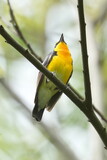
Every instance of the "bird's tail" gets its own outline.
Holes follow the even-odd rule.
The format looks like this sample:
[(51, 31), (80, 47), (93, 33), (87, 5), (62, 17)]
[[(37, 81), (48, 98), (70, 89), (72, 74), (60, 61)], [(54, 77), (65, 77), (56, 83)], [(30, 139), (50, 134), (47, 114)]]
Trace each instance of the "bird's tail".
[(37, 121), (41, 121), (43, 115), (44, 109), (44, 108), (39, 111), (38, 112), (38, 108), (35, 104), (32, 114), (32, 115)]

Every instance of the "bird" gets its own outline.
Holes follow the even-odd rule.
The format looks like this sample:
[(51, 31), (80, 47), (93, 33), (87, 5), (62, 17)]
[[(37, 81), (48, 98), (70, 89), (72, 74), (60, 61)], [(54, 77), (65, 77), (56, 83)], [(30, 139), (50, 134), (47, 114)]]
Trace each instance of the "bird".
[[(47, 69), (48, 70), (53, 73), (53, 75), (57, 77), (62, 83), (67, 84), (73, 72), (73, 59), (71, 55), (70, 51), (66, 42), (65, 42), (63, 33), (62, 33), (59, 41), (56, 43), (54, 48), (52, 52), (48, 54), (44, 61), (43, 62), (43, 67), (44, 65)], [(62, 94), (62, 91), (51, 81), (41, 72), (39, 72), (38, 75), (37, 82), (37, 86), (36, 93), (34, 101), (34, 107), (32, 113), (32, 117), (36, 119), (39, 123), (41, 120), (45, 109), (47, 109), (49, 111), (51, 111)]]

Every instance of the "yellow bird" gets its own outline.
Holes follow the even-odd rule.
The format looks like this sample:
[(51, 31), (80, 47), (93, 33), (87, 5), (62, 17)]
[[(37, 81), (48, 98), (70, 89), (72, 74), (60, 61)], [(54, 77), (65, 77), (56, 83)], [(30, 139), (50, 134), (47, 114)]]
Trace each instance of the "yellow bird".
[[(57, 42), (53, 51), (49, 54), (48, 55), (44, 61), (43, 64), (46, 68), (56, 76), (59, 80), (65, 84), (67, 84), (72, 74), (73, 70), (73, 60), (67, 45), (65, 41), (64, 42), (64, 38), (63, 34), (62, 34), (59, 41)], [(36, 93), (35, 100), (34, 99), (35, 105), (32, 114), (32, 115), (37, 121), (41, 121), (43, 113), (45, 108), (49, 111), (51, 111), (54, 106), (60, 97), (62, 93), (55, 84), (48, 79), (43, 73), (39, 72), (38, 77), (38, 81)]]

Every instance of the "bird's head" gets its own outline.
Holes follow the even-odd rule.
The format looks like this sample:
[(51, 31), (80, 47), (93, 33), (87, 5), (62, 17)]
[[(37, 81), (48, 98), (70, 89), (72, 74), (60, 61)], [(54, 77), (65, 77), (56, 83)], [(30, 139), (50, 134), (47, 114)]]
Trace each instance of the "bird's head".
[(54, 50), (54, 51), (59, 52), (60, 51), (69, 52), (69, 50), (67, 44), (64, 40), (64, 35), (62, 33), (60, 39), (56, 44)]

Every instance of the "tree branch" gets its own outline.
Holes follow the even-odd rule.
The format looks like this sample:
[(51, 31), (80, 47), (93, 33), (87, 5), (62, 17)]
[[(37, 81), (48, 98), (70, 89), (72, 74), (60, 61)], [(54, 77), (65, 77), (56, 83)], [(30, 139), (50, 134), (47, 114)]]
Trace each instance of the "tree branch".
[(86, 37), (86, 25), (84, 15), (83, 0), (78, 0), (78, 7), (77, 5), (78, 9), (79, 17), (80, 26), (80, 30), (81, 40), (80, 39), (81, 45), (82, 54), (83, 66), (83, 72), (84, 78), (85, 94), (85, 101), (87, 105), (86, 105), (88, 109), (92, 109), (92, 98), (91, 94), (90, 79), (89, 73), (88, 60), (87, 46)]
[(28, 50), (25, 49), (12, 38), (5, 30), (1, 25), (0, 27), (0, 34), (5, 38), (7, 43), (8, 43), (12, 46), (20, 53), (26, 58), (38, 69), (42, 72), (43, 72), (45, 76), (46, 76), (61, 90), (74, 102), (79, 109), (83, 111), (83, 112), (88, 118), (91, 123), (94, 127), (98, 133), (100, 137), (105, 145), (105, 149), (107, 146), (107, 134), (105, 129), (100, 122), (93, 111), (94, 110), (89, 111), (86, 106), (86, 102), (85, 104), (84, 101), (81, 100), (78, 96), (74, 94), (70, 88), (66, 85), (65, 85), (62, 83), (50, 72), (40, 63), (40, 61), (35, 58), (34, 55), (30, 54)]
[(19, 37), (25, 44), (29, 50), (33, 55), (35, 55), (36, 58), (42, 62), (42, 60), (34, 51), (29, 43), (28, 43), (20, 29), (20, 28), (17, 22), (12, 8), (9, 0), (7, 0), (9, 8), (10, 15), (12, 24), (13, 24), (13, 26)]
[[(71, 160), (69, 159), (75, 160), (79, 160), (72, 150), (69, 147), (59, 134), (58, 131), (56, 135), (55, 132), (53, 132), (52, 128), (45, 124), (46, 123), (41, 122), (39, 127), (37, 124), (36, 125), (38, 126), (39, 130), (46, 133), (50, 139), (50, 141), (55, 145), (53, 146), (57, 146), (55, 147), (60, 150), (62, 155), (63, 155), (67, 158), (65, 159)], [(32, 125), (34, 126), (35, 124), (33, 121), (32, 117), (31, 119), (31, 112), (29, 108), (21, 99), (12, 89), (4, 79), (0, 79), (0, 82), (2, 85), (6, 90), (24, 109), (27, 113), (27, 116), (25, 113), (24, 115), (29, 117), (27, 118), (29, 118)], [(40, 127), (41, 125), (41, 129)]]

